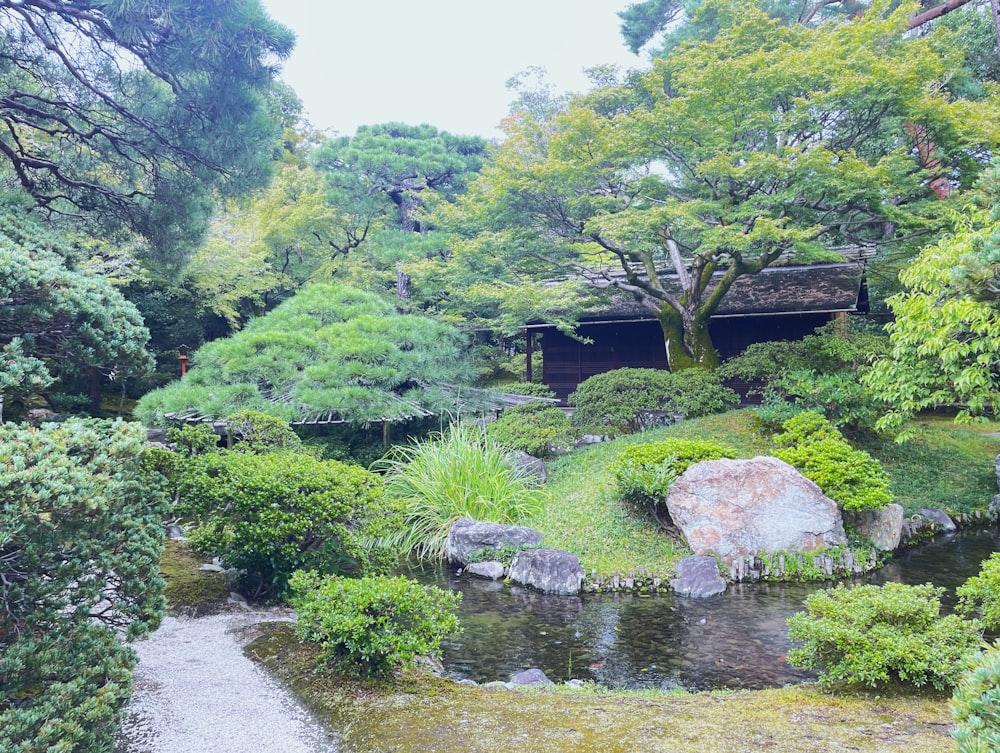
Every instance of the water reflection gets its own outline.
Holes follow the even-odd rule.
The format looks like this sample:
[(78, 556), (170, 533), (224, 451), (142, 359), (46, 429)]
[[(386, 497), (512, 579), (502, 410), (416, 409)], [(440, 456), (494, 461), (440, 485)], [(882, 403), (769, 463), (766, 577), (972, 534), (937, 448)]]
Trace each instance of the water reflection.
[[(575, 678), (597, 681), (608, 687), (704, 690), (714, 688), (757, 689), (801, 681), (811, 675), (787, 664), (784, 658), (790, 647), (785, 620), (801, 608), (805, 597), (819, 586), (794, 584), (733, 584), (725, 595), (704, 599), (618, 594), (559, 597), (501, 583), (455, 576), (453, 571), (438, 569), (417, 573), (419, 580), (464, 593), (460, 616), (464, 632), (443, 645), (443, 658), (447, 676), (485, 682), (508, 678), (515, 672), (530, 667), (540, 667), (554, 682)], [(954, 604), (954, 588), (979, 570), (980, 562), (1000, 547), (1000, 537), (995, 530), (955, 533), (899, 555), (895, 561), (865, 581), (876, 583), (895, 581), (911, 584), (930, 582), (946, 587), (946, 605)]]

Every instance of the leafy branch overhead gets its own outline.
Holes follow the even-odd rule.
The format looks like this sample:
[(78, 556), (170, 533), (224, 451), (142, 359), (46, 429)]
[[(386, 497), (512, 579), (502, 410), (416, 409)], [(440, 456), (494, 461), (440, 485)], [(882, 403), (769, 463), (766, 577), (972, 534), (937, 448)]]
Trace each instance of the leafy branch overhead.
[(278, 132), (266, 114), (266, 95), (272, 84), (276, 64), (291, 52), (295, 35), (267, 17), (257, 0), (190, 2), (175, 0), (136, 3), (111, 0), (66, 3), (47, 0), (0, 0), (0, 157), (9, 167), (17, 183), (45, 209), (64, 214), (96, 214), (108, 225), (112, 217), (155, 240), (185, 232), (185, 222), (205, 216), (209, 189), (214, 186), (226, 193), (265, 181)]

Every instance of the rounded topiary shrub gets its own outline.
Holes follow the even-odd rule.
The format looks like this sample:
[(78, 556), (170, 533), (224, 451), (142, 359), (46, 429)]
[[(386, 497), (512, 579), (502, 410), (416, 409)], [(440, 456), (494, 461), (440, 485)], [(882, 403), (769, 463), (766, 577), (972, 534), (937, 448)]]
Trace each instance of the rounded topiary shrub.
[(969, 661), (969, 667), (959, 680), (951, 702), (951, 708), (955, 724), (951, 734), (957, 742), (958, 753), (989, 753), (1000, 750), (1000, 645), (994, 645), (984, 652), (974, 655)]
[(225, 565), (241, 572), (241, 590), (253, 598), (283, 597), (288, 579), (297, 569), (312, 569), (331, 574), (358, 574), (385, 569), (395, 559), (387, 549), (372, 544), (396, 529), (400, 520), (398, 509), (384, 496), (382, 478), (362, 468), (333, 461), (321, 461), (309, 455), (290, 453), (259, 455), (224, 452), (191, 459), (180, 480), (178, 513), (193, 520), (195, 527), (191, 534), (192, 544), (202, 553), (219, 557)]
[(324, 658), (345, 674), (367, 677), (381, 677), (398, 668), (409, 666), (416, 657), (438, 655), (442, 638), (458, 632), (457, 608), (461, 595), (430, 586), (425, 586), (403, 577), (324, 578), (314, 573), (299, 572), (294, 575), (290, 584), (294, 592), (291, 602), (297, 613), (296, 633), (301, 639), (317, 643), (322, 647)]
[(736, 457), (736, 450), (721, 443), (709, 440), (670, 439), (634, 445), (625, 448), (611, 466), (616, 483), (616, 496), (620, 501), (637, 509), (652, 513), (661, 524), (665, 524), (665, 497), (672, 482), (690, 466), (698, 462)]
[(536, 457), (547, 457), (552, 455), (554, 448), (571, 444), (574, 438), (573, 427), (567, 414), (561, 409), (549, 403), (533, 401), (505, 409), (497, 420), (488, 426), (488, 435), (492, 440), (508, 448), (521, 451)]
[(739, 404), (739, 395), (732, 389), (723, 385), (721, 379), (716, 373), (703, 368), (691, 368), (671, 373), (670, 380), (672, 391), (669, 402), (671, 409), (685, 418), (695, 418), (725, 412)]
[(963, 620), (955, 615), (940, 616), (940, 597), (944, 590), (929, 584), (916, 586), (888, 583), (882, 586), (868, 585), (849, 587), (842, 584), (833, 589), (812, 593), (805, 601), (806, 610), (788, 618), (789, 638), (804, 644), (788, 653), (788, 662), (796, 666), (819, 670), (821, 683), (878, 687), (894, 683), (922, 686), (928, 684), (939, 690), (950, 688), (957, 682), (967, 656), (976, 650), (980, 637), (977, 623)]
[(808, 411), (792, 417), (783, 423), (784, 432), (773, 437), (776, 448), (772, 454), (796, 468), (805, 476), (817, 484), (826, 496), (836, 501), (846, 510), (857, 510), (883, 507), (891, 502), (890, 478), (878, 461), (866, 452), (854, 449), (840, 433), (838, 429), (824, 417), (814, 412)]
[(643, 412), (668, 410), (673, 389), (670, 373), (662, 370), (638, 368), (622, 368), (595, 375), (583, 381), (569, 397), (568, 402), (573, 405), (572, 422), (580, 431), (613, 434), (624, 434), (635, 433), (649, 427)]

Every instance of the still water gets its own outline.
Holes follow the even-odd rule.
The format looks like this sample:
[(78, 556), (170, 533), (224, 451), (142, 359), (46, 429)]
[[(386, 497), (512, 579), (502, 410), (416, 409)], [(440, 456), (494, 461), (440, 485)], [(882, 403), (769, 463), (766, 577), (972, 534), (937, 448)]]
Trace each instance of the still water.
[[(485, 682), (508, 679), (515, 671), (538, 666), (555, 682), (576, 678), (615, 688), (644, 688), (701, 690), (723, 688), (760, 689), (809, 679), (812, 675), (787, 664), (784, 658), (790, 647), (785, 620), (801, 608), (806, 595), (823, 586), (795, 584), (735, 584), (723, 595), (706, 599), (681, 598), (670, 594), (647, 596), (628, 594), (583, 595), (578, 597), (550, 596), (529, 589), (454, 575), (454, 570), (437, 569), (421, 572), (419, 580), (464, 593), (459, 615), (465, 632), (443, 644), (443, 660), (447, 677)], [(946, 588), (945, 606), (954, 604), (954, 588), (977, 573), (981, 562), (1000, 547), (1000, 534), (992, 529), (950, 535), (897, 555), (893, 562), (860, 582), (883, 583), (890, 580), (911, 584), (931, 582)]]

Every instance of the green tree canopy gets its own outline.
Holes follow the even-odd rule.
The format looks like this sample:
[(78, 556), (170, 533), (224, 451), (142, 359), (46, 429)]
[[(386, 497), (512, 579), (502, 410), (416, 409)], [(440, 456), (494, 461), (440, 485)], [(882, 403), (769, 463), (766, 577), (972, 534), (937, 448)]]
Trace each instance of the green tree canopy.
[(911, 266), (900, 275), (905, 290), (887, 301), (896, 319), (888, 325), (891, 347), (888, 356), (878, 361), (865, 379), (867, 386), (893, 409), (879, 421), (880, 428), (899, 431), (916, 412), (943, 406), (959, 407), (962, 420), (985, 414), (995, 415), (1000, 407), (1000, 217), (1000, 163), (996, 163), (982, 182), (980, 193), (951, 218), (955, 229), (936, 244), (925, 249)]
[(184, 379), (148, 394), (138, 404), (137, 413), (147, 423), (161, 422), (165, 413), (196, 414), (221, 418), (241, 410), (256, 410), (288, 420), (315, 418), (361, 424), (382, 420), (401, 420), (455, 405), (446, 392), (447, 385), (464, 383), (468, 376), (463, 355), (464, 339), (456, 330), (424, 317), (401, 314), (375, 294), (336, 285), (314, 283), (266, 315), (250, 322), (243, 330), (229, 338), (208, 343), (192, 355), (192, 368)]
[[(145, 347), (149, 334), (138, 311), (103, 277), (76, 265), (79, 250), (71, 242), (23, 216), (15, 215), (16, 207), (0, 206), (0, 342), (4, 347), (4, 360), (0, 365), (0, 389), (10, 394), (25, 393), (44, 386), (56, 378), (74, 374), (85, 368), (95, 368), (112, 378), (141, 373), (151, 367), (152, 361)], [(0, 419), (2, 415), (3, 395), (0, 391)]]
[(120, 0), (90, 0), (70, 3), (41, 0), (0, 0), (0, 152), (9, 169), (9, 176), (42, 207), (57, 214), (98, 216), (104, 224), (113, 218), (163, 246), (200, 228), (207, 214), (207, 199), (212, 187), (225, 193), (261, 183), (267, 175), (277, 134), (264, 97), (272, 83), (276, 63), (289, 54), (295, 41), (292, 32), (268, 18), (258, 0), (159, 0), (139, 3)]
[[(519, 118), (492, 164), (445, 220), (476, 243), (480, 254), (499, 258), (501, 268), (536, 278), (561, 274), (631, 295), (660, 320), (671, 368), (716, 364), (707, 321), (737, 279), (779, 262), (831, 260), (829, 248), (883, 243), (934, 230), (942, 207), (930, 181), (945, 174), (959, 187), (970, 183), (997, 140), (995, 103), (952, 100), (942, 83), (962, 62), (947, 38), (932, 35), (904, 39), (910, 5), (886, 14), (874, 10), (851, 24), (783, 27), (756, 6), (712, 0), (699, 12), (712, 13), (720, 28), (711, 40), (683, 44), (644, 76), (586, 95), (549, 123)], [(933, 164), (921, 156), (929, 149), (938, 161)]]

